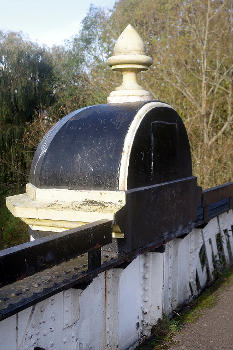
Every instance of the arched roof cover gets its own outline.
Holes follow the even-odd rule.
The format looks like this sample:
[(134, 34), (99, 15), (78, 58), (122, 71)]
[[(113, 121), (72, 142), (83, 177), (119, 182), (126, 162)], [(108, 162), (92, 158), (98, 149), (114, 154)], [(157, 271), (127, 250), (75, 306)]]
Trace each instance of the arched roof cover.
[(30, 182), (38, 188), (64, 188), (76, 190), (125, 190), (185, 177), (192, 175), (189, 144), (185, 129), (179, 116), (170, 106), (158, 101), (144, 103), (131, 103), (98, 105), (85, 108), (76, 111), (63, 118), (47, 133), (38, 147), (31, 166)]

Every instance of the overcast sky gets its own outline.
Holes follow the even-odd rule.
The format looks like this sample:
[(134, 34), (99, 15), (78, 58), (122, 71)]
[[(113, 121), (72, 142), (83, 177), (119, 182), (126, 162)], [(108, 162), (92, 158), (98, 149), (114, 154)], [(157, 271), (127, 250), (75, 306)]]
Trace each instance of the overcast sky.
[(112, 8), (116, 0), (34, 0), (0, 0), (0, 30), (7, 31), (22, 31), (26, 36), (28, 38), (41, 44), (44, 44), (48, 46), (63, 44), (65, 39), (68, 39), (78, 32), (80, 28), (80, 23), (85, 16), (91, 4), (108, 8)]

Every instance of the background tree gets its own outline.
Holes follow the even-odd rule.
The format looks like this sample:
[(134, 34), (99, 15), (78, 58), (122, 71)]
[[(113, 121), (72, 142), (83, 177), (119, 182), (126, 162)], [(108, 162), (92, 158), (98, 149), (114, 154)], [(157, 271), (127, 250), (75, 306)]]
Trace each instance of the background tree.
[(28, 239), (28, 234), (26, 225), (16, 218), (9, 214), (5, 206), (5, 196), (20, 190), (25, 183), (32, 154), (29, 148), (22, 138), (25, 132), (25, 126), (33, 121), (35, 113), (38, 114), (40, 110), (45, 110), (54, 102), (54, 78), (52, 58), (49, 52), (28, 41), (24, 41), (20, 33), (6, 33), (0, 32), (0, 249), (13, 245), (21, 243)]
[(18, 33), (6, 33), (0, 32), (0, 179), (1, 187), (11, 185), (15, 186), (25, 181), (25, 162), (27, 162), (27, 155), (21, 142), (24, 131), (25, 122), (31, 122), (35, 112), (46, 108), (53, 103), (54, 97), (54, 80), (52, 60), (50, 54), (45, 50), (30, 42), (23, 40), (22, 36)]
[(86, 103), (90, 105), (101, 103), (106, 103), (106, 99), (107, 97), (119, 81), (119, 77), (113, 75), (107, 63), (107, 59), (111, 54), (114, 43), (113, 28), (110, 20), (111, 12), (108, 11), (102, 8), (95, 7), (91, 4), (89, 11), (82, 22), (82, 28), (79, 34), (75, 36), (71, 44), (71, 51), (75, 56), (77, 52), (81, 52), (83, 57), (83, 66), (88, 78), (87, 88), (89, 97)]
[(119, 0), (116, 5), (111, 17), (112, 27), (116, 30), (115, 39), (128, 23), (132, 24), (142, 36), (148, 51), (153, 57), (153, 65), (151, 70), (144, 73), (144, 78), (142, 83), (157, 98), (164, 100), (174, 106), (182, 117), (186, 125), (191, 143), (194, 171), (198, 178), (201, 185), (205, 188), (231, 180), (233, 175), (233, 158), (232, 123), (233, 119), (232, 110), (233, 99), (232, 94), (232, 78), (233, 58), (232, 45), (233, 41), (232, 8), (233, 4), (231, 0), (196, 0), (188, 1), (164, 0), (158, 1), (146, 0), (142, 2), (138, 0)]

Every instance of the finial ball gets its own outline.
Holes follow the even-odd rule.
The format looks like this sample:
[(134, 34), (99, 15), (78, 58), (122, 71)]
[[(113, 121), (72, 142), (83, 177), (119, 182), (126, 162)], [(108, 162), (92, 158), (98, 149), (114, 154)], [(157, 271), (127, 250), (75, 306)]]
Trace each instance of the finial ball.
[(130, 23), (124, 30), (119, 37), (115, 45), (114, 50), (113, 52), (116, 57), (116, 55), (135, 54), (144, 55), (145, 53), (144, 44), (141, 38), (137, 32)]

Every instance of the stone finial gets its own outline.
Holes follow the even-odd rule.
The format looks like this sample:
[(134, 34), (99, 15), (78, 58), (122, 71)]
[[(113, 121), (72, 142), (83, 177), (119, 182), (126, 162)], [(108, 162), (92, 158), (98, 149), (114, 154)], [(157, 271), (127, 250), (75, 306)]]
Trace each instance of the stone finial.
[(144, 70), (147, 70), (152, 63), (152, 58), (145, 55), (144, 43), (139, 35), (133, 27), (129, 24), (124, 30), (119, 37), (116, 43), (114, 48), (113, 55), (108, 59), (108, 63), (112, 68), (112, 70), (118, 71), (122, 72), (123, 76), (123, 80), (122, 84), (113, 91), (112, 91), (107, 99), (108, 103), (122, 103), (127, 102), (148, 101), (153, 100), (152, 95), (137, 83), (136, 76), (137, 73)]

